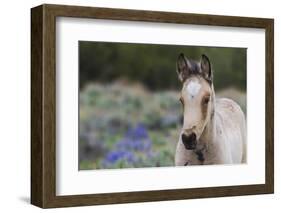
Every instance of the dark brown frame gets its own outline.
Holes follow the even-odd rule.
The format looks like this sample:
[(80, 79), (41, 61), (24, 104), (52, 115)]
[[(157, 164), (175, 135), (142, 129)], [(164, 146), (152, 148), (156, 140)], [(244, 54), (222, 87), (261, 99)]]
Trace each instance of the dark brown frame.
[[(119, 9), (99, 8), (74, 6), (52, 5), (42, 5), (31, 9), (31, 203), (37, 206), (44, 208), (74, 206), (106, 204), (138, 202), (169, 200), (226, 196), (248, 195), (257, 194), (265, 194), (274, 192), (274, 19), (240, 17), (175, 13)], [(55, 39), (56, 35), (56, 17), (63, 17), (69, 17), (119, 20), (153, 22), (220, 26), (258, 28), (265, 29), (266, 35), (266, 119), (266, 148), (265, 152), (266, 156), (266, 184), (253, 185), (211, 187), (205, 188), (183, 189), (131, 192), (80, 195), (56, 196), (56, 97), (55, 93), (56, 89), (56, 70), (55, 66), (56, 62), (56, 43)]]

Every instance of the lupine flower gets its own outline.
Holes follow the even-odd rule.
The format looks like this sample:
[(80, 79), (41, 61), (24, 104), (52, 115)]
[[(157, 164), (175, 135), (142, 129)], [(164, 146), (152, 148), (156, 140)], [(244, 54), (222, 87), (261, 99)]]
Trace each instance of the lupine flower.
[(144, 125), (140, 124), (139, 124), (134, 128), (130, 128), (126, 134), (126, 137), (137, 139), (137, 138), (141, 139), (149, 137), (148, 136), (148, 134), (146, 129)]
[(151, 148), (151, 141), (150, 139), (140, 140), (135, 140), (128, 138), (123, 138), (123, 139), (116, 143), (116, 149), (124, 150), (139, 151), (143, 151), (150, 150)]
[(153, 157), (154, 155), (152, 149), (152, 143), (148, 135), (147, 129), (146, 129), (144, 125), (140, 124), (133, 128), (130, 128), (124, 136), (124, 138), (117, 142), (113, 150), (115, 150), (110, 152), (106, 155), (106, 156), (103, 163), (106, 167), (111, 164), (113, 164), (117, 162), (122, 160), (125, 161), (130, 164), (134, 164), (143, 161), (142, 157), (146, 160)]
[(120, 160), (125, 160), (129, 162), (133, 162), (134, 161), (134, 157), (133, 153), (132, 153), (128, 151), (120, 150), (116, 150), (118, 151), (112, 151), (107, 154), (105, 158), (105, 161), (108, 163), (114, 163)]

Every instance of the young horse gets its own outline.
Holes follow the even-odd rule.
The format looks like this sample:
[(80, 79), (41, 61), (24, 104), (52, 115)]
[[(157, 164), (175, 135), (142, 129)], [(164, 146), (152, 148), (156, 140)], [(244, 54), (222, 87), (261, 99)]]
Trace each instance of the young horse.
[(246, 162), (246, 127), (244, 114), (238, 104), (231, 100), (226, 98), (216, 99), (213, 84), (213, 73), (210, 62), (207, 56), (202, 55), (200, 62), (196, 62), (188, 59), (182, 54), (180, 54), (177, 63), (177, 70), (178, 76), (183, 85), (180, 95), (180, 100), (183, 106), (183, 125), (176, 150), (175, 161), (176, 166), (196, 165), (219, 164), (237, 164)]

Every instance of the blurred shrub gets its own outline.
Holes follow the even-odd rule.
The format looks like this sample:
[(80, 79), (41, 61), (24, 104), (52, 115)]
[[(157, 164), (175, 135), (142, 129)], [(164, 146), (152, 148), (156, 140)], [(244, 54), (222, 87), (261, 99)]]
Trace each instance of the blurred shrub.
[(235, 87), (241, 90), (246, 90), (246, 48), (199, 47), (191, 46), (162, 45), (144, 44), (113, 43), (105, 42), (97, 42), (79, 41), (79, 63), (80, 87), (84, 87), (87, 82), (102, 82), (106, 83), (121, 78), (125, 78), (131, 81), (137, 81), (141, 82), (148, 88), (153, 90), (172, 89), (181, 87), (175, 71), (175, 66), (177, 58), (180, 53), (184, 53), (187, 57), (198, 61), (203, 53), (209, 57), (213, 66), (214, 72), (215, 89), (219, 89), (227, 87)]
[(178, 100), (176, 92), (161, 92), (151, 93), (139, 85), (125, 85), (118, 82), (116, 82), (110, 85), (90, 84), (80, 92), (80, 122), (79, 145), (79, 169), (92, 169), (127, 168), (169, 166), (173, 165), (174, 159), (174, 153), (177, 140), (181, 114), (181, 107)]
[[(156, 167), (163, 166), (170, 166), (174, 165), (175, 148), (178, 140), (181, 127), (182, 108), (178, 98), (178, 91), (165, 91), (151, 92), (137, 84), (124, 84), (124, 82), (115, 82), (109, 85), (95, 84), (88, 84), (80, 93), (79, 159), (79, 169), (99, 169), (122, 168)], [(245, 93), (231, 88), (216, 93), (218, 97), (229, 97), (239, 103), (244, 111), (246, 108), (246, 98)]]

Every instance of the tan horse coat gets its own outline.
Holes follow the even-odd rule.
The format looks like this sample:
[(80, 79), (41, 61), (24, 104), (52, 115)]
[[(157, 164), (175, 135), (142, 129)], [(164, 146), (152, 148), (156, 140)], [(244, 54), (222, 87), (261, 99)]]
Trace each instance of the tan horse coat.
[(223, 98), (215, 100), (215, 109), (213, 118), (209, 121), (202, 134), (200, 138), (198, 143), (201, 144), (202, 153), (205, 161), (200, 161), (196, 152), (201, 150), (189, 150), (185, 149), (180, 136), (176, 150), (175, 161), (176, 166), (192, 165), (196, 165), (221, 164), (237, 164), (246, 162), (246, 127), (245, 118), (240, 106), (230, 99)]

